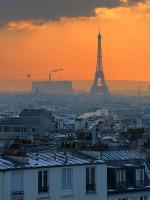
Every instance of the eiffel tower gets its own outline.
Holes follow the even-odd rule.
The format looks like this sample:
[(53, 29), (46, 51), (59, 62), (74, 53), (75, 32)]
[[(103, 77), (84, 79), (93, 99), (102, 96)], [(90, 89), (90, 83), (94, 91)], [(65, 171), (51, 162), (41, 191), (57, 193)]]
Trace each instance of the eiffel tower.
[(97, 63), (95, 77), (93, 84), (91, 88), (90, 94), (91, 93), (92, 94), (101, 94), (105, 95), (110, 93), (109, 92), (108, 87), (107, 87), (105, 78), (103, 70), (102, 59), (102, 55), (101, 40), (102, 38), (100, 33), (99, 31), (98, 38), (98, 42), (97, 57)]

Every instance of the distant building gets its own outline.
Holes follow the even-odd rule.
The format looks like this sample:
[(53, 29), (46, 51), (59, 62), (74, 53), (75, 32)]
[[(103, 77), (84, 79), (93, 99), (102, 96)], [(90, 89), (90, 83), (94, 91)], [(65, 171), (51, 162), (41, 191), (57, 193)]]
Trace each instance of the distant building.
[(13, 139), (17, 137), (22, 138), (26, 138), (29, 136), (35, 135), (37, 134), (42, 135), (46, 134), (50, 130), (52, 123), (52, 112), (46, 111), (48, 110), (38, 109), (25, 109), (20, 113), (19, 117), (11, 117), (7, 119), (4, 119), (0, 121), (0, 139), (9, 140)]
[(57, 124), (59, 130), (65, 129), (66, 130), (74, 130), (75, 126), (75, 121), (76, 115), (70, 114), (60, 114), (55, 116), (55, 121)]
[(32, 84), (32, 91), (33, 93), (38, 92), (46, 94), (53, 94), (68, 95), (73, 94), (72, 83), (71, 81), (52, 81), (48, 80), (50, 81), (33, 81)]
[(52, 120), (52, 113), (53, 112), (42, 109), (24, 109), (20, 114), (20, 122), (22, 125), (26, 124), (34, 126), (37, 126), (39, 133), (44, 133), (48, 132), (51, 126)]

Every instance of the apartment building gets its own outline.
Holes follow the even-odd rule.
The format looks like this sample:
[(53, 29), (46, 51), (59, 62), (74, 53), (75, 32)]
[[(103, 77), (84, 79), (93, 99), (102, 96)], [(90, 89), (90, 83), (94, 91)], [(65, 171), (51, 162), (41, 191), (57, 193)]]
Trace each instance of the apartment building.
[(20, 155), (1, 156), (0, 161), (0, 200), (62, 200), (60, 199), (67, 200), (107, 200), (107, 184), (106, 180), (107, 174), (107, 168), (106, 164), (102, 161), (93, 159), (80, 153), (70, 152), (60, 152), (32, 153), (25, 155)]

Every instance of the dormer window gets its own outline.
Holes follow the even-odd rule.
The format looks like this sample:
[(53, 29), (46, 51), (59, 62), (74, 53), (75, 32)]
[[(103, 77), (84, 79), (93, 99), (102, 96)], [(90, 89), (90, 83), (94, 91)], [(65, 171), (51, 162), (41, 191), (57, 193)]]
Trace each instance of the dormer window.
[(136, 186), (144, 185), (144, 180), (145, 174), (144, 169), (136, 169), (136, 178), (135, 176), (136, 180)]
[(126, 182), (126, 171), (124, 170), (118, 170), (117, 173), (116, 181), (117, 183), (117, 187), (120, 187), (125, 186)]

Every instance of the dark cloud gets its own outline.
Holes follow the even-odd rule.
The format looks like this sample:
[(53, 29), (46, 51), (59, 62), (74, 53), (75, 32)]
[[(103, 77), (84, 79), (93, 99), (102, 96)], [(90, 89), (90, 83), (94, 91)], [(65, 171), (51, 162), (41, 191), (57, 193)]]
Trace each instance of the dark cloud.
[[(0, 0), (0, 25), (8, 23), (6, 22), (17, 20), (15, 21), (26, 20), (44, 21), (51, 20), (57, 20), (61, 17), (74, 17), (87, 16), (91, 16), (95, 14), (94, 12), (95, 8), (99, 7), (103, 7), (112, 8), (122, 5), (127, 6), (120, 0)], [(139, 2), (144, 2), (144, 0), (129, 0), (128, 6), (135, 4)]]

